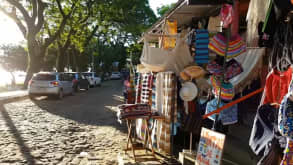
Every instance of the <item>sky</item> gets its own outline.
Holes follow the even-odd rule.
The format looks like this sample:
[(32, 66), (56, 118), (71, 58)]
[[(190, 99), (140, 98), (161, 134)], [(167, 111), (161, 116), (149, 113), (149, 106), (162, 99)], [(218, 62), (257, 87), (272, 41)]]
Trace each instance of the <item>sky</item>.
[(161, 7), (163, 5), (174, 3), (178, 1), (179, 0), (149, 0), (150, 7), (153, 9), (156, 14), (157, 14), (156, 11), (157, 7)]
[[(0, 13), (0, 45), (7, 44), (18, 44), (24, 40), (22, 34), (15, 23), (8, 17), (1, 12)], [(176, 0), (149, 0), (150, 7), (153, 9), (156, 14), (157, 14), (156, 11), (157, 8), (163, 5), (170, 4), (178, 1)]]

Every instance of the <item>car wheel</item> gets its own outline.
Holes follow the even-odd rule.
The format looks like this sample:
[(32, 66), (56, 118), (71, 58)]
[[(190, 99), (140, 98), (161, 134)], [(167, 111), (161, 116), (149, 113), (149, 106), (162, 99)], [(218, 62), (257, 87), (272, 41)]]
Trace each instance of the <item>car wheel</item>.
[(63, 100), (64, 95), (63, 94), (63, 90), (60, 90), (57, 96), (57, 99), (61, 100), (62, 98)]

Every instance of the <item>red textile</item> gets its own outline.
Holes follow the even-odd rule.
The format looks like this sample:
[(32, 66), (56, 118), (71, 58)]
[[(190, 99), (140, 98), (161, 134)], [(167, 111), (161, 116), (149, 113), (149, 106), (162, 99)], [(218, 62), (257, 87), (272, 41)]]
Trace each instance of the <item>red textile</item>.
[(265, 91), (265, 96), (263, 104), (265, 104), (270, 103), (268, 104), (276, 103), (281, 104), (281, 102), (284, 96), (288, 93), (288, 89), (292, 78), (292, 69), (290, 66), (289, 69), (287, 71), (281, 72), (280, 72), (275, 69), (270, 72), (266, 80)]

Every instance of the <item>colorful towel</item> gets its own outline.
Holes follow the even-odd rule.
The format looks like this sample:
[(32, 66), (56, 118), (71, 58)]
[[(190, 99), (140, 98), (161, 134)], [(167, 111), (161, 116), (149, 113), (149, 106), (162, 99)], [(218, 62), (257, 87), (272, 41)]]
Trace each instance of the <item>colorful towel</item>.
[(209, 48), (208, 50), (209, 42), (209, 34), (208, 30), (204, 29), (197, 29), (195, 35), (195, 62), (198, 64), (207, 64), (209, 61)]
[[(228, 59), (235, 57), (245, 52), (246, 52), (246, 47), (245, 43), (241, 37), (237, 34), (230, 39), (229, 44), (227, 58)], [(221, 56), (225, 56), (226, 42), (226, 38), (221, 34), (219, 33), (213, 37), (209, 44), (209, 49), (217, 54)]]

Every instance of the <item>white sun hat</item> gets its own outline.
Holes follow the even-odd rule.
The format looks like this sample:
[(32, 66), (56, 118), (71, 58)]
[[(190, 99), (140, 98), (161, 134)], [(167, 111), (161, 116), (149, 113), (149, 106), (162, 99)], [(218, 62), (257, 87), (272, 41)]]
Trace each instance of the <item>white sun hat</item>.
[(180, 97), (183, 101), (191, 101), (196, 98), (198, 94), (198, 90), (197, 86), (194, 83), (190, 82), (186, 82), (182, 84), (182, 88), (181, 88), (179, 93)]

